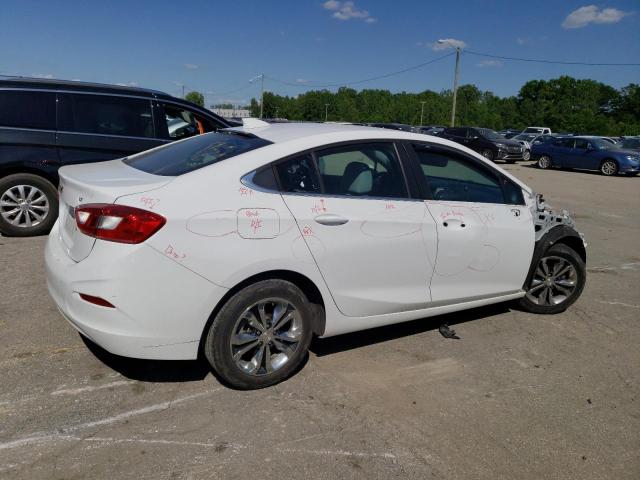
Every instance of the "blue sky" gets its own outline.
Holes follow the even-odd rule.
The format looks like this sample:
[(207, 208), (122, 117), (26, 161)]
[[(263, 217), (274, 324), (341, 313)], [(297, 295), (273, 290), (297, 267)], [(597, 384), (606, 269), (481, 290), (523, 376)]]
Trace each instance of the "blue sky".
[[(267, 78), (266, 89), (291, 96), (305, 90), (310, 83), (342, 83), (376, 76), (422, 63), (447, 53), (434, 43), (439, 39), (461, 41), (468, 50), (506, 56), (609, 63), (640, 62), (640, 0), (613, 0), (609, 3), (592, 4), (590, 0), (540, 0), (523, 2), (494, 0), (441, 1), (323, 0), (275, 1), (245, 0), (225, 1), (55, 1), (3, 0), (0, 12), (0, 73), (138, 85), (180, 95), (183, 83), (187, 89), (206, 92), (207, 104), (224, 100), (242, 104), (259, 93), (259, 82), (247, 82), (260, 73), (300, 85), (288, 86)], [(462, 53), (461, 81), (501, 95), (514, 95), (526, 80), (551, 78), (566, 74), (581, 78), (592, 78), (617, 87), (640, 81), (640, 67), (589, 67), (535, 64), (483, 58)], [(452, 86), (454, 58), (450, 57), (426, 67), (355, 87), (417, 92), (427, 89), (438, 91)]]

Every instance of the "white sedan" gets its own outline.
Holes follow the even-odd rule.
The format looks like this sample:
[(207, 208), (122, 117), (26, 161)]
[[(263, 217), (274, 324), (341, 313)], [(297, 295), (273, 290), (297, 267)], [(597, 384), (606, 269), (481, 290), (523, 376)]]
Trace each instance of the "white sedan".
[(81, 334), (114, 354), (146, 359), (195, 359), (202, 352), (219, 378), (233, 387), (247, 389), (269, 386), (289, 377), (305, 359), (312, 336), (325, 337), (512, 300), (527, 312), (558, 313), (577, 300), (586, 282), (585, 245), (567, 212), (554, 213), (522, 182), (467, 148), (441, 138), (393, 130), (331, 124), (269, 124), (250, 118), (243, 127), (193, 137), (119, 160), (65, 167), (60, 170), (60, 212), (45, 249), (49, 292), (63, 315)]

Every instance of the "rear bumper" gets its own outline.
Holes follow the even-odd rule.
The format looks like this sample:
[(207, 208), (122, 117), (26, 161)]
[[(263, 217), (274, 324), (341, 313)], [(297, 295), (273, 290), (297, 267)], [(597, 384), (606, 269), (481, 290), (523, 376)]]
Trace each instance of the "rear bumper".
[[(48, 290), (61, 313), (75, 329), (111, 353), (133, 358), (179, 360), (197, 358), (199, 343), (205, 325), (211, 312), (227, 290), (208, 281), (146, 245), (124, 245), (111, 242), (97, 241), (93, 253), (77, 264), (65, 253), (56, 223), (50, 234), (45, 250), (45, 260)], [(80, 298), (79, 293), (101, 297), (113, 304), (115, 308), (97, 306)]]

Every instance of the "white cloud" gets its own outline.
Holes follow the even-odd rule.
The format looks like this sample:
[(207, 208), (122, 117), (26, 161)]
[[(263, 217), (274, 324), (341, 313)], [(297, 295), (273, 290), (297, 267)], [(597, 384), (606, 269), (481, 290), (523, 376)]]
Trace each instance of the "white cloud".
[(55, 75), (48, 73), (49, 74), (35, 73), (31, 75), (34, 78), (49, 79), (53, 79)]
[(500, 61), (496, 60), (484, 60), (475, 65), (481, 68), (490, 67), (500, 67), (504, 64)]
[(195, 70), (199, 68), (199, 65), (190, 63), (185, 63), (184, 66), (187, 69), (191, 70)]
[(298, 78), (297, 80), (296, 78), (296, 83), (300, 83), (302, 84), (307, 83), (310, 81), (302, 78)]
[(433, 51), (439, 51), (446, 50), (452, 48), (465, 48), (468, 46), (464, 41), (456, 39), (450, 38), (448, 39), (442, 39), (442, 41), (432, 42), (434, 43), (429, 44)]
[(367, 10), (361, 10), (356, 7), (354, 1), (346, 1), (328, 0), (323, 3), (323, 8), (327, 10), (333, 11), (332, 17), (344, 21), (355, 19), (362, 20), (367, 23), (373, 23), (378, 22), (376, 18), (371, 16)]
[(603, 8), (601, 9), (595, 5), (587, 5), (579, 8), (570, 13), (565, 19), (562, 24), (562, 27), (566, 29), (574, 29), (584, 27), (592, 23), (597, 24), (610, 24), (619, 22), (624, 17), (631, 14), (633, 12), (626, 12), (613, 8)]
[(528, 37), (518, 37), (516, 40), (517, 44), (520, 45), (525, 45), (530, 43), (531, 41), (532, 40)]

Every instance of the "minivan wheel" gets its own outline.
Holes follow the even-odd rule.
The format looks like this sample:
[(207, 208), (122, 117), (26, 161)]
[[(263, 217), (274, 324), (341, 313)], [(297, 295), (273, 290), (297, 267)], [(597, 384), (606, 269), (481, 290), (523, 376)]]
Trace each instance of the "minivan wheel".
[(612, 176), (616, 175), (618, 171), (618, 167), (616, 162), (614, 160), (608, 159), (603, 161), (600, 167), (600, 170), (603, 175), (608, 176)]
[(214, 319), (207, 333), (203, 348), (205, 356), (220, 380), (232, 387), (245, 390), (264, 388), (278, 383), (289, 377), (301, 366), (307, 355), (312, 336), (312, 325), (313, 311), (307, 298), (299, 288), (287, 281), (275, 279), (258, 282), (243, 289), (231, 297), (220, 310)]
[(525, 149), (523, 153), (523, 160), (525, 161), (529, 161), (531, 157), (530, 151)]
[(541, 169), (547, 169), (551, 167), (551, 160), (549, 156), (547, 155), (543, 155), (538, 159), (537, 163), (537, 167)]
[(26, 173), (7, 175), (0, 180), (0, 232), (7, 236), (23, 237), (40, 235), (48, 233), (55, 222), (58, 210), (58, 200), (57, 191), (52, 183), (40, 176)]
[(527, 294), (519, 300), (520, 307), (529, 312), (541, 314), (553, 314), (562, 312), (575, 302), (582, 292), (586, 282), (586, 268), (585, 263), (576, 251), (563, 244), (556, 244), (549, 248), (540, 259), (529, 283), (525, 288)]
[(495, 160), (494, 159), (494, 154), (492, 150), (490, 149), (483, 149), (481, 153), (485, 158), (491, 161)]

